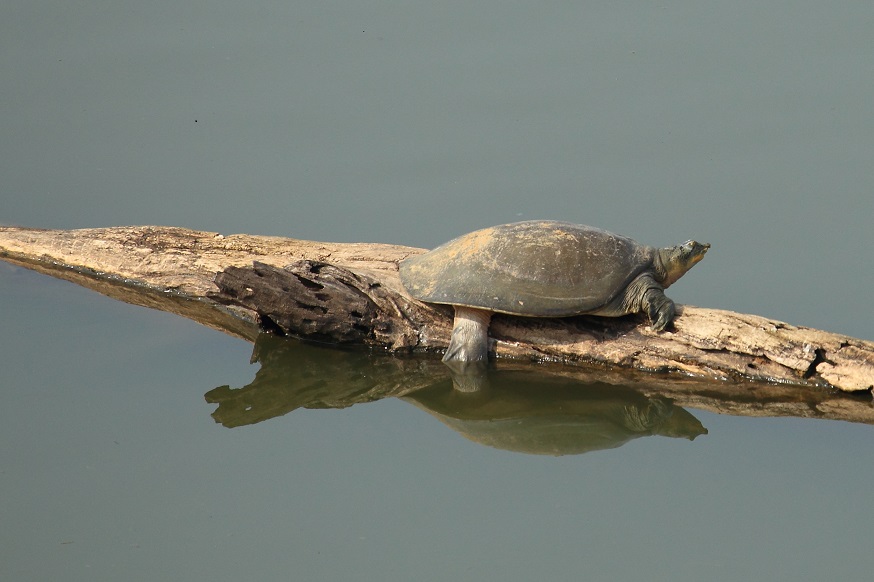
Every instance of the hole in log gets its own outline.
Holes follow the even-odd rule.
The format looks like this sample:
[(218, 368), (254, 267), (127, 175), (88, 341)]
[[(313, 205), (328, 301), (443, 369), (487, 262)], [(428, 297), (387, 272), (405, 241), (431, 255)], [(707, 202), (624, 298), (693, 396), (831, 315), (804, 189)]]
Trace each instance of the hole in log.
[(264, 314), (259, 314), (259, 322), (261, 327), (265, 332), (281, 337), (285, 337), (286, 335), (285, 331), (270, 317)]
[(318, 312), (325, 315), (328, 311), (328, 309), (324, 307), (315, 305), (310, 305), (299, 301), (295, 301), (296, 305), (301, 309), (313, 312)]
[(324, 289), (324, 286), (314, 281), (308, 279), (296, 273), (293, 274), (297, 277), (301, 284), (305, 287), (311, 289), (315, 289), (319, 290)]
[(363, 314), (360, 312), (356, 310), (354, 310), (350, 312), (350, 314), (352, 317), (359, 318), (363, 317)]
[(804, 374), (803, 378), (807, 379), (813, 376), (816, 372), (816, 368), (820, 363), (827, 362), (825, 349), (820, 348), (816, 348), (814, 354), (815, 352), (815, 357)]
[(753, 363), (748, 363), (747, 366), (748, 368), (753, 369), (757, 369), (757, 366)]
[(330, 298), (329, 294), (323, 293), (315, 293), (314, 295), (316, 299), (321, 300), (319, 301), (327, 302)]

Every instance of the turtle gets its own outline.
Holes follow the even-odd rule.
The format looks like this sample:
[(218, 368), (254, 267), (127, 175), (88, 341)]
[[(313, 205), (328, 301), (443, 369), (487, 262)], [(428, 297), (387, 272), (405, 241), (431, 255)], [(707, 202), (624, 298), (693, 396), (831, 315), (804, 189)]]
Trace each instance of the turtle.
[(559, 221), (537, 220), (511, 223), (478, 230), (458, 237), (434, 249), (401, 261), (399, 267), (401, 282), (412, 297), (424, 302), (452, 305), (456, 313), (449, 346), (443, 358), (446, 363), (486, 362), (488, 357), (488, 330), (492, 315), (498, 313), (529, 317), (567, 317), (585, 314), (613, 317), (642, 312), (648, 315), (653, 331), (663, 331), (674, 321), (675, 304), (663, 292), (703, 258), (711, 245), (690, 240), (680, 245), (660, 249), (641, 244), (630, 238), (595, 227)]

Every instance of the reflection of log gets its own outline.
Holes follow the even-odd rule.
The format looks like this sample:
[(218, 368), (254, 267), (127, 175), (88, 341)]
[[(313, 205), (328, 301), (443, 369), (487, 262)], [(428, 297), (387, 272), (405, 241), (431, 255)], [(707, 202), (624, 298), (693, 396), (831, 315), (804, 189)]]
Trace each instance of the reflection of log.
[[(668, 399), (675, 406), (738, 416), (815, 418), (874, 424), (874, 407), (869, 399), (832, 391), (815, 389), (801, 390), (796, 386), (761, 382), (724, 383), (702, 380), (559, 365), (547, 366), (507, 360), (488, 372), (486, 388), (474, 394), (453, 391), (449, 369), (436, 358), (395, 357), (388, 354), (359, 349), (331, 349), (325, 345), (297, 342), (262, 334), (255, 341), (252, 361), (261, 365), (252, 381), (244, 387), (221, 386), (205, 394), (206, 401), (219, 405), (212, 416), (224, 426), (234, 427), (252, 424), (279, 417), (300, 408), (344, 408), (394, 396), (425, 407), (441, 420), (477, 420), (583, 412), (574, 402), (589, 401), (585, 409), (616, 417), (596, 402), (614, 398), (622, 400), (634, 410), (645, 410), (649, 401)], [(690, 437), (701, 433), (700, 426), (682, 414), (676, 419), (682, 426), (664, 432)]]
[(206, 401), (219, 405), (212, 416), (229, 429), (282, 416), (300, 408), (342, 408), (387, 397), (398, 397), (424, 411), (472, 441), (507, 450), (548, 455), (576, 454), (620, 446), (633, 439), (655, 435), (691, 439), (708, 432), (697, 418), (661, 395), (644, 395), (640, 390), (622, 385), (578, 381), (572, 377), (545, 375), (541, 367), (529, 365), (516, 370), (490, 370), (488, 388), (473, 394), (460, 392), (452, 388), (448, 369), (435, 359), (401, 358), (360, 350), (330, 350), (322, 346), (276, 338), (263, 334), (256, 341), (252, 359), (260, 364), (254, 380), (244, 388), (219, 387), (205, 394)]
[[(451, 321), (451, 309), (423, 304), (406, 295), (397, 276), (397, 262), (422, 250), (392, 245), (324, 243), (274, 237), (238, 235), (228, 236), (168, 227), (129, 227), (59, 231), (0, 227), (0, 259), (73, 281), (123, 300), (178, 313), (219, 329), (251, 339), (257, 334), (256, 322), (273, 331), (321, 340), (354, 342), (399, 350), (441, 350), (447, 346)], [(499, 356), (582, 365), (591, 364), (729, 382), (762, 380), (814, 387), (835, 387), (846, 391), (871, 390), (874, 385), (874, 342), (791, 325), (757, 316), (680, 305), (674, 332), (652, 333), (640, 318), (630, 317), (613, 320), (585, 317), (552, 320), (497, 316), (490, 330)]]

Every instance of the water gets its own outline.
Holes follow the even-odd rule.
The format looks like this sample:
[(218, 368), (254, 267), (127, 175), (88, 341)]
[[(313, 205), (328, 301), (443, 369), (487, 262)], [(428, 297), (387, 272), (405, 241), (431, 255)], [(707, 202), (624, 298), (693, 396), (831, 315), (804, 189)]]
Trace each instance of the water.
[[(474, 228), (520, 219), (555, 218), (601, 226), (658, 246), (693, 238), (714, 244), (710, 254), (669, 292), (677, 302), (738, 310), (872, 339), (874, 141), (871, 6), (863, 3), (638, 3), (612, 4), (453, 2), (425, 7), (384, 2), (334, 3), (29, 3), (13, 0), (0, 9), (0, 125), (0, 223), (63, 228), (148, 223), (339, 241), (369, 240), (429, 247)], [(249, 362), (253, 346), (172, 316), (115, 302), (72, 285), (0, 263), (0, 578), (12, 580), (299, 579), (303, 580), (590, 579), (860, 579), (870, 571), (872, 427), (827, 420), (741, 418), (686, 409), (709, 432), (694, 439), (639, 435), (618, 446), (558, 457), (516, 452), (475, 440), (418, 400), (390, 398), (339, 409), (301, 409), (230, 429), (216, 422), (207, 395), (224, 386), (243, 390), (263, 367)], [(356, 387), (362, 373), (329, 352), (314, 358), (327, 386)], [(447, 396), (438, 382), (428, 404)]]

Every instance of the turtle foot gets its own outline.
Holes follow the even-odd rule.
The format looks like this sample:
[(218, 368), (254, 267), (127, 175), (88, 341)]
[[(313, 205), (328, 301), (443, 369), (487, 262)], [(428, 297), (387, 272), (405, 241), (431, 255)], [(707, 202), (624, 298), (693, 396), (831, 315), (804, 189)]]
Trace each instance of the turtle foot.
[(675, 305), (673, 301), (667, 297), (659, 290), (655, 290), (651, 289), (648, 293), (648, 315), (651, 322), (651, 327), (654, 331), (659, 332), (665, 331), (667, 327), (671, 324), (675, 316)]
[(488, 358), (488, 329), (492, 313), (478, 309), (456, 306), (454, 324), (449, 346), (443, 358), (444, 362), (456, 361), (461, 362), (485, 362)]

